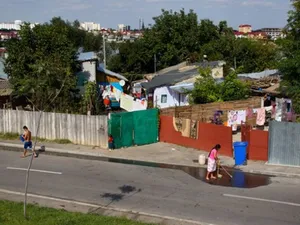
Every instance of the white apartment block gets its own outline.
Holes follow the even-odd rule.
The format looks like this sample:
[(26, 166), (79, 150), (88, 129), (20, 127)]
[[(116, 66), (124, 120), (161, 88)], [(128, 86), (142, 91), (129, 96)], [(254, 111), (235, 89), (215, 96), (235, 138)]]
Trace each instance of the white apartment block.
[(283, 29), (279, 28), (262, 28), (261, 31), (266, 33), (267, 35), (271, 37), (271, 39), (275, 40), (279, 38), (283, 38), (286, 36), (283, 33)]
[[(0, 29), (15, 30), (19, 30), (21, 29), (21, 25), (22, 25), (25, 23), (20, 20), (15, 20), (14, 22), (6, 23), (0, 23)], [(34, 26), (38, 24), (39, 23), (33, 23), (35, 24), (30, 24), (30, 27), (33, 28)]]
[(120, 32), (124, 32), (124, 31), (126, 27), (124, 24), (118, 24), (118, 31)]
[(80, 25), (83, 30), (90, 31), (100, 31), (101, 29), (101, 28), (100, 24), (99, 24), (92, 22), (82, 22), (84, 23), (80, 23)]

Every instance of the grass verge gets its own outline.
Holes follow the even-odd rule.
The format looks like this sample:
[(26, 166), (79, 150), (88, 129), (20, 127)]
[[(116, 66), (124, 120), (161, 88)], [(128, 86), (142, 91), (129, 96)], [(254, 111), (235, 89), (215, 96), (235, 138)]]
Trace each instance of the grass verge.
[[(42, 138), (37, 138), (38, 142), (54, 143), (61, 144), (71, 144), (72, 142), (70, 140), (66, 139), (60, 139), (50, 140)], [(16, 133), (0, 133), (0, 139), (5, 140), (19, 140), (20, 134)], [(34, 136), (33, 139), (34, 141)]]
[(49, 208), (40, 207), (33, 205), (28, 205), (27, 211), (29, 219), (24, 219), (23, 214), (23, 204), (19, 203), (12, 202), (6, 201), (0, 201), (0, 224), (3, 225), (151, 225), (148, 224), (132, 221), (122, 218), (109, 217), (90, 214), (73, 213), (62, 210), (51, 209)]

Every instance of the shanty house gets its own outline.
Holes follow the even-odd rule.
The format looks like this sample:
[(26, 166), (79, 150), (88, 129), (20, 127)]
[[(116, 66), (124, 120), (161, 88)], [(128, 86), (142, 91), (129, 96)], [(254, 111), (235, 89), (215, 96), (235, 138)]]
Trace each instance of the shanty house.
[(158, 72), (158, 74), (152, 78), (152, 80), (148, 82), (142, 83), (142, 87), (147, 90), (148, 100), (153, 102), (154, 107), (164, 108), (176, 106), (183, 106), (189, 104), (187, 91), (194, 89), (194, 84), (196, 80), (199, 76), (199, 68), (205, 68), (209, 67), (212, 71), (212, 76), (217, 80), (223, 79), (223, 67), (226, 63), (222, 61), (215, 61), (213, 62), (206, 62), (198, 63), (190, 65), (185, 62)]

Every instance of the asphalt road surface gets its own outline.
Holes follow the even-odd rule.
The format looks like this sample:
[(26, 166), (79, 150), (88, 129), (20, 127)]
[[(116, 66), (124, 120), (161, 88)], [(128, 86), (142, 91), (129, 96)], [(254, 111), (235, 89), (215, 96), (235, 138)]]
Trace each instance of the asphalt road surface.
[[(104, 162), (52, 156), (40, 155), (40, 158), (34, 159), (30, 181), (29, 192), (35, 194), (79, 201), (89, 203), (143, 212), (220, 225), (263, 225), (267, 224), (278, 225), (300, 225), (300, 180), (288, 178), (272, 178), (272, 183), (268, 185), (250, 189), (244, 189), (211, 185), (193, 177), (183, 171)], [(20, 153), (0, 151), (0, 189), (20, 192), (24, 191), (25, 172), (30, 158), (20, 159)]]

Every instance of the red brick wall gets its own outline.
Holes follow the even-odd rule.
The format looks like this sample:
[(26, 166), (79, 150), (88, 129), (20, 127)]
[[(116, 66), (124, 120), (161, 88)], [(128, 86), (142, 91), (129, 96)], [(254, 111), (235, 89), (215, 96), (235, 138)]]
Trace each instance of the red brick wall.
[(173, 117), (169, 116), (160, 116), (160, 141), (180, 145), (185, 147), (196, 148), (194, 149), (204, 150), (209, 152), (214, 145), (219, 144), (222, 146), (220, 154), (230, 156), (232, 156), (232, 131), (230, 127), (220, 126), (212, 124), (204, 123), (198, 123), (198, 139), (194, 139), (182, 136), (181, 133), (176, 131), (173, 126)]

